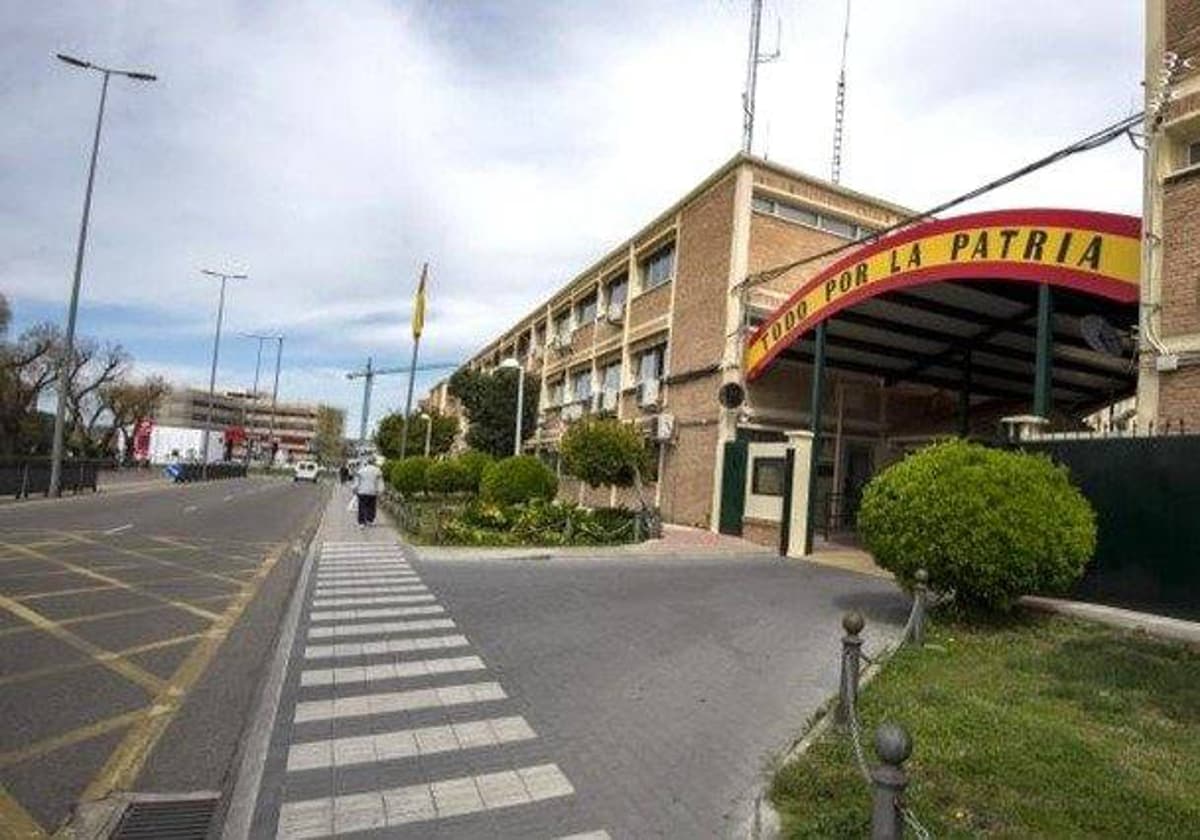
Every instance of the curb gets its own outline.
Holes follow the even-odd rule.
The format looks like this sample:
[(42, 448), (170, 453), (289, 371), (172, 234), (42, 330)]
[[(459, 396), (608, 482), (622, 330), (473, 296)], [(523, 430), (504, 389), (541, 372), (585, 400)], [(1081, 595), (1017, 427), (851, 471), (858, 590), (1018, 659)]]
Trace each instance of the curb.
[(287, 609), (283, 616), (264, 684), (254, 714), (244, 730), (241, 754), (235, 760), (236, 772), (226, 808), (210, 830), (210, 837), (218, 836), (225, 840), (243, 840), (251, 836), (261, 785), (287, 672), (307, 594), (308, 585), (320, 545), (320, 535), (325, 525), (325, 515), (329, 502), (328, 497), (315, 526), (306, 530), (307, 544), (302, 568), (293, 586)]
[(1105, 605), (1038, 596), (1025, 596), (1019, 600), (1022, 605), (1041, 612), (1052, 613), (1095, 622), (1121, 629), (1142, 632), (1161, 639), (1183, 642), (1200, 647), (1200, 622), (1195, 622)]
[[(780, 840), (782, 824), (781, 817), (768, 796), (771, 780), (769, 777), (754, 795), (750, 819), (741, 832), (734, 835), (739, 840)], [(833, 726), (833, 713), (839, 699), (836, 693), (829, 696), (816, 710), (800, 736), (774, 766), (773, 772), (805, 754), (813, 744)], [(903, 644), (902, 637), (884, 644), (872, 657), (872, 662), (860, 673), (859, 686), (860, 690), (871, 682)]]

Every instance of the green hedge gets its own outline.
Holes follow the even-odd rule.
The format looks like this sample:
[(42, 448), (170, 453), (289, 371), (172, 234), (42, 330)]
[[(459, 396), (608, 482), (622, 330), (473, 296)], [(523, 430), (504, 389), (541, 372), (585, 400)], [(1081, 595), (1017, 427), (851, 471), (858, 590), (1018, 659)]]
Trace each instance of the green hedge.
[(426, 490), (431, 493), (448, 494), (474, 492), (474, 484), (471, 474), (466, 466), (458, 459), (446, 459), (435, 461), (429, 465), (426, 475)]
[(430, 459), (423, 456), (414, 456), (387, 462), (385, 469), (385, 476), (388, 483), (391, 488), (402, 495), (411, 495), (427, 491), (427, 474), (432, 463)]
[(879, 565), (895, 574), (902, 583), (911, 587), (917, 568), (927, 569), (933, 589), (952, 593), (962, 605), (1007, 610), (1023, 594), (1063, 592), (1079, 579), (1096, 546), (1096, 520), (1090, 504), (1070, 482), (1067, 471), (1042, 456), (999, 450), (957, 440), (929, 446), (878, 474), (865, 489), (858, 517), (859, 534)]
[(487, 467), (494, 462), (494, 458), (487, 453), (476, 450), (468, 450), (457, 456), (456, 461), (467, 471), (469, 478), (469, 485), (466, 489), (466, 492), (479, 493), (483, 474)]
[(634, 521), (636, 513), (622, 508), (605, 508), (592, 510), (567, 502), (536, 499), (521, 504), (503, 505), (478, 499), (442, 519), (437, 537), (442, 544), (492, 546), (550, 546), (619, 544), (633, 542), (639, 536)]
[(483, 473), (479, 493), (484, 499), (496, 503), (513, 505), (536, 499), (552, 500), (557, 492), (557, 477), (535, 456), (515, 456), (500, 460), (487, 466)]

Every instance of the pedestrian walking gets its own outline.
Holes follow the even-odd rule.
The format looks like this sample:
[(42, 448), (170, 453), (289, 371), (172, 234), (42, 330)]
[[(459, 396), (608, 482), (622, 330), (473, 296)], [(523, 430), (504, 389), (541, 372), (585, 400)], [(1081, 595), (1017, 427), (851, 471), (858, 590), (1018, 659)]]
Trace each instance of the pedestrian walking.
[(357, 498), (357, 521), (360, 528), (374, 523), (376, 512), (378, 495), (383, 491), (383, 472), (373, 459), (367, 459), (356, 474), (353, 488)]

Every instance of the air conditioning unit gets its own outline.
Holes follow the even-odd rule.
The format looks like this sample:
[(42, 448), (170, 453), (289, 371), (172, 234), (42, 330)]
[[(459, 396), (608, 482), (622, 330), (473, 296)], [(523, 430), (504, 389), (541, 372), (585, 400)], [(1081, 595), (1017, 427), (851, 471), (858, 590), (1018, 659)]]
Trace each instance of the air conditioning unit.
[(655, 429), (655, 440), (661, 442), (668, 442), (673, 439), (675, 430), (675, 418), (673, 414), (667, 413), (662, 413), (657, 415)]
[(656, 379), (648, 379), (639, 384), (638, 389), (638, 401), (640, 406), (644, 408), (653, 408), (658, 406), (660, 401), (660, 382)]
[(623, 322), (625, 310), (623, 303), (614, 303), (607, 306), (606, 317), (607, 321), (611, 324), (618, 325)]

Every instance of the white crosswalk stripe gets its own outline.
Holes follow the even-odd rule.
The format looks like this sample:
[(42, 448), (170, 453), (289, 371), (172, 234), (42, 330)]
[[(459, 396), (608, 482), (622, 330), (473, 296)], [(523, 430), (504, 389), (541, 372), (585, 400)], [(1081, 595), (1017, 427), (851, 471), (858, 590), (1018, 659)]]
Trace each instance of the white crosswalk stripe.
[[(278, 813), (276, 835), (279, 840), (332, 836), (369, 830), (393, 829), (405, 836), (421, 837), (434, 829), (426, 823), (571, 797), (575, 789), (557, 764), (532, 758), (539, 736), (523, 715), (511, 714), (510, 699), (499, 682), (487, 678), (487, 666), (420, 578), (398, 547), (388, 544), (327, 541), (320, 553), (308, 606), (307, 641), (293, 657), (291, 668), (298, 670), (299, 695), (290, 714), (296, 741), (288, 745), (285, 770), (289, 780)], [(514, 759), (505, 770), (448, 778), (428, 769), (444, 765), (422, 763), (426, 757), (469, 751), (493, 763), (506, 749)], [(378, 790), (337, 792), (333, 774), (347, 767), (361, 767)], [(612, 840), (606, 832), (597, 831), (559, 840)], [(354, 726), (349, 733), (336, 731), (335, 726)], [(394, 781), (411, 782), (415, 777), (425, 781), (397, 786)]]

